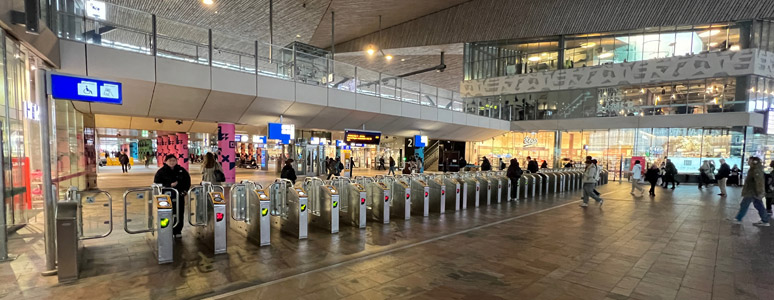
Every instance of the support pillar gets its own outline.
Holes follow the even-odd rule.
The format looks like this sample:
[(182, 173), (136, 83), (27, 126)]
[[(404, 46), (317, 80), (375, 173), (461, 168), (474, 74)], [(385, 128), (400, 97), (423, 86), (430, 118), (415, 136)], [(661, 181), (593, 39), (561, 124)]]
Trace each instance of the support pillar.
[(163, 154), (164, 144), (163, 137), (161, 136), (157, 136), (156, 141), (157, 141), (156, 148), (156, 158), (158, 168), (163, 166), (164, 152)]
[(226, 179), (225, 183), (235, 183), (236, 167), (236, 157), (235, 125), (232, 123), (218, 123), (218, 159), (221, 164)]
[(188, 133), (176, 133), (177, 140), (177, 144), (178, 164), (179, 164), (188, 171), (189, 171), (190, 156), (188, 146)]

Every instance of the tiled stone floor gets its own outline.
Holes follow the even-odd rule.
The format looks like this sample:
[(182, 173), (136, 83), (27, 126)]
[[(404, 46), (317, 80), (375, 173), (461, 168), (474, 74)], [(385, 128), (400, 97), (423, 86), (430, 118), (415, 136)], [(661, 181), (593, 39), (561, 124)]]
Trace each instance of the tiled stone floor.
[[(718, 199), (715, 191), (698, 191), (695, 186), (682, 186), (675, 190), (658, 190), (656, 199), (630, 196), (628, 183), (612, 183), (599, 188), (607, 201), (601, 209), (593, 205), (585, 209), (577, 207), (579, 192), (532, 199), (519, 204), (505, 203), (461, 212), (393, 222), (389, 225), (371, 224), (363, 231), (345, 226), (337, 236), (311, 229), (309, 240), (299, 241), (273, 230), (271, 247), (259, 248), (249, 243), (237, 232), (229, 231), (228, 254), (214, 257), (195, 239), (191, 228), (186, 228), (184, 239), (176, 243), (175, 263), (157, 266), (143, 235), (125, 234), (119, 221), (112, 236), (101, 240), (86, 241), (85, 262), (80, 280), (73, 284), (58, 284), (55, 277), (40, 277), (43, 266), (43, 244), (39, 226), (29, 226), (10, 238), (11, 253), (21, 254), (17, 260), (0, 265), (0, 298), (27, 298), (154, 299), (220, 297), (236, 299), (373, 299), (390, 298), (467, 299), (774, 299), (772, 260), (774, 255), (773, 228), (757, 228), (750, 225), (758, 218), (752, 211), (740, 227), (722, 220), (737, 210), (740, 189), (731, 189), (729, 200)], [(115, 215), (122, 215), (121, 207), (115, 207)]]

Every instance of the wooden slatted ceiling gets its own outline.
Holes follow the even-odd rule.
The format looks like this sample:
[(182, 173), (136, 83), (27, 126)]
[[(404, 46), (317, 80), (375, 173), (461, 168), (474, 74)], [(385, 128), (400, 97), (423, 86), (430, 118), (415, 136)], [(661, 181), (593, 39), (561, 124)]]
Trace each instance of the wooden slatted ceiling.
[[(570, 1), (558, 0), (474, 0), (384, 29), (380, 45), (385, 48), (398, 48), (477, 41), (497, 40), (579, 33), (615, 31), (661, 26), (688, 24), (697, 24), (761, 18), (774, 18), (774, 1), (768, 0), (574, 0)], [(360, 51), (370, 44), (376, 42), (377, 34), (374, 33), (337, 45), (337, 52)]]

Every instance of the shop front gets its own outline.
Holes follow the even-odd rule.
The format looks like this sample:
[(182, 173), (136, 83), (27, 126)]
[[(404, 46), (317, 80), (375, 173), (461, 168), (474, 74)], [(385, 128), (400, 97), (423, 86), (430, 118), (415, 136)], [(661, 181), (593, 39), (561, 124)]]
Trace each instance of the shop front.
[(501, 157), (505, 160), (512, 157), (517, 158), (522, 165), (526, 157), (530, 156), (540, 162), (545, 159), (549, 167), (562, 167), (571, 162), (577, 166), (581, 166), (587, 155), (597, 160), (599, 164), (610, 171), (610, 180), (617, 180), (625, 176), (630, 167), (632, 157), (644, 157), (648, 165), (656, 162), (659, 166), (668, 159), (674, 163), (680, 174), (688, 176), (696, 175), (700, 166), (706, 161), (711, 161), (716, 166), (720, 165), (719, 160), (723, 159), (732, 167), (737, 166), (741, 169), (746, 169), (744, 163), (750, 156), (756, 156), (766, 161), (774, 160), (774, 136), (764, 134), (749, 126), (713, 127), (696, 128), (630, 128), (595, 130), (567, 130), (524, 132), (513, 132), (485, 141), (469, 144), (473, 153), (469, 157), (469, 161), (485, 156), (494, 161)]

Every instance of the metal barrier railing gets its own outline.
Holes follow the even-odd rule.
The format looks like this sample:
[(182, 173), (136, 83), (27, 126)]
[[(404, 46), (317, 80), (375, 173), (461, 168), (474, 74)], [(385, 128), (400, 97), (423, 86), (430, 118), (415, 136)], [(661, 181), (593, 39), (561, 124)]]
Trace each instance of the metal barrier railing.
[[(76, 202), (78, 206), (77, 219), (79, 239), (84, 240), (94, 239), (107, 237), (112, 233), (114, 224), (113, 221), (112, 198), (109, 192), (101, 190), (78, 190), (77, 187), (71, 186), (67, 192), (65, 201)], [(87, 201), (89, 198), (94, 199), (98, 195), (105, 195), (107, 202), (104, 206), (108, 208), (108, 221), (109, 227), (107, 232), (101, 234), (89, 236), (84, 236), (83, 227), (83, 201), (84, 197), (87, 193), (92, 196), (86, 196)]]

